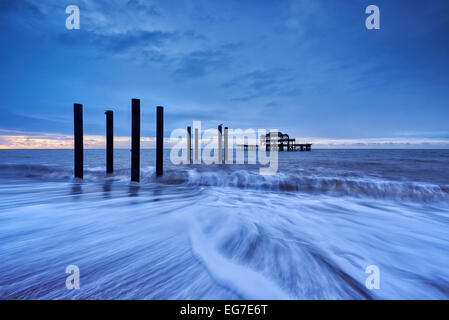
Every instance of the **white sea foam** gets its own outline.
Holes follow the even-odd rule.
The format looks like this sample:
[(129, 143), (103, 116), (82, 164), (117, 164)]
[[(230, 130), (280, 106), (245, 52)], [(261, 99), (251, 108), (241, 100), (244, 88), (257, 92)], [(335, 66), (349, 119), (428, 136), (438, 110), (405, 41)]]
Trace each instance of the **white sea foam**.
[(197, 257), (202, 261), (213, 278), (221, 284), (235, 291), (245, 299), (258, 300), (282, 300), (289, 299), (289, 296), (284, 292), (271, 280), (257, 272), (246, 266), (240, 265), (225, 258), (216, 251), (213, 244), (207, 238), (203, 236), (200, 230), (192, 228), (190, 235), (193, 250)]

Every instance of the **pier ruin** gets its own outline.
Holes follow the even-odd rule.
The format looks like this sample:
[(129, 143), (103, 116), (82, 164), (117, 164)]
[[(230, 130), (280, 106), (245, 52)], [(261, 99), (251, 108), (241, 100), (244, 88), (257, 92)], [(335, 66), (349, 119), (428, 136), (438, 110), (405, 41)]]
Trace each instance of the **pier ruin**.
[(288, 134), (285, 134), (281, 132), (269, 132), (268, 134), (260, 136), (260, 143), (255, 145), (241, 144), (236, 146), (245, 150), (256, 150), (259, 148), (265, 148), (267, 152), (268, 150), (286, 151), (311, 151), (312, 143), (296, 143), (296, 138), (290, 138)]

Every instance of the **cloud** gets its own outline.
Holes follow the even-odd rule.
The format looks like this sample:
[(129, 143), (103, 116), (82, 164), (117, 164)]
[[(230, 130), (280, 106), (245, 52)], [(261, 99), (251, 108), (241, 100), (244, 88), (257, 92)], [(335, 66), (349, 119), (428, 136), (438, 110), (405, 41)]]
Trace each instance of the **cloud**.
[(339, 139), (315, 137), (296, 137), (296, 141), (300, 143), (303, 142), (312, 143), (315, 148), (333, 148), (352, 149), (356, 148), (367, 149), (423, 149), (440, 148), (445, 149), (449, 148), (449, 139), (413, 138), (399, 138), (395, 137), (391, 138), (369, 138)]
[[(392, 138), (338, 139), (322, 137), (296, 137), (297, 143), (312, 143), (314, 148), (333, 148), (352, 149), (356, 148), (377, 149), (413, 148), (418, 149), (422, 149), (441, 148), (445, 149), (449, 148), (449, 139), (415, 138)], [(73, 135), (50, 133), (28, 132), (11, 130), (6, 130), (0, 129), (0, 149), (73, 149)], [(101, 135), (84, 135), (84, 147), (88, 149), (105, 148), (105, 137)], [(130, 148), (130, 137), (126, 136), (114, 136), (114, 148)], [(155, 148), (155, 137), (141, 137), (141, 148)], [(164, 140), (166, 147), (170, 147), (173, 143), (167, 136)]]
[(220, 68), (223, 68), (230, 63), (230, 57), (225, 51), (221, 50), (202, 50), (193, 52), (179, 59), (178, 66), (174, 74), (185, 76), (183, 77), (199, 77), (203, 76)]
[[(227, 42), (214, 46), (208, 45), (205, 49), (205, 46), (200, 46), (200, 49), (185, 53), (181, 53), (171, 59), (171, 64), (175, 66), (174, 74), (186, 78), (192, 78), (201, 77), (214, 72), (214, 76), (219, 71), (229, 72), (229, 69), (233, 62), (236, 51), (242, 47), (242, 43), (232, 42)], [(197, 34), (186, 33), (183, 35), (196, 39), (203, 40), (203, 38)]]
[(127, 5), (127, 7), (136, 10), (140, 12), (144, 12), (146, 14), (150, 16), (159, 16), (161, 15), (160, 11), (156, 6), (152, 4), (147, 0), (128, 0)]
[[(385, 0), (382, 6), (385, 18), (380, 31), (368, 32), (364, 26), (364, 4), (352, 1), (343, 3), (299, 0), (245, 4), (235, 2), (123, 0), (77, 0), (81, 13), (81, 30), (65, 30), (65, 6), (72, 2), (56, 0), (0, 1), (0, 11), (8, 17), (0, 20), (7, 28), (0, 27), (2, 51), (0, 57), (3, 72), (0, 76), (2, 120), (0, 125), (9, 128), (70, 133), (71, 111), (64, 108), (78, 100), (96, 112), (104, 105), (113, 105), (118, 114), (129, 115), (129, 97), (140, 97), (150, 105), (163, 104), (178, 123), (199, 119), (226, 121), (235, 126), (279, 127), (291, 133), (340, 137), (393, 136), (400, 130), (421, 131), (444, 130), (448, 113), (448, 43), (444, 38), (448, 18), (436, 9), (448, 6), (447, 2), (413, 5), (410, 10), (389, 10), (393, 4)], [(92, 112), (91, 133), (101, 133), (105, 120)], [(404, 24), (400, 18), (405, 16), (419, 24)], [(125, 136), (129, 128), (125, 125), (116, 132)], [(33, 12), (40, 12), (42, 18), (37, 18)], [(171, 118), (166, 127), (174, 126)]]
[(297, 35), (300, 38), (304, 37), (311, 33), (321, 29), (323, 26), (323, 21), (320, 17), (330, 15), (324, 15), (325, 10), (327, 5), (328, 6), (332, 4), (327, 2), (324, 6), (320, 1), (312, 0), (288, 0), (284, 12), (285, 16), (284, 21), (286, 27), (292, 29)]
[(447, 131), (423, 131), (419, 132), (402, 132), (398, 133), (399, 138), (400, 137), (407, 138), (419, 138), (440, 139), (449, 139), (449, 132)]
[(59, 28), (55, 36), (59, 43), (82, 50), (90, 49), (95, 52), (95, 56), (108, 57), (130, 61), (142, 65), (155, 63), (167, 68), (175, 74), (187, 77), (194, 77), (206, 74), (209, 70), (213, 70), (228, 58), (228, 52), (237, 48), (240, 44), (227, 42), (211, 45), (205, 35), (194, 30), (183, 28), (170, 18), (165, 17), (161, 8), (142, 0), (114, 1), (112, 3), (100, 1), (91, 2), (84, 0), (80, 3), (81, 21), (81, 29), (75, 32)]
[[(77, 33), (71, 32), (64, 32), (59, 35), (59, 40), (68, 46), (84, 46), (94, 48), (97, 55), (100, 51), (103, 57), (114, 57), (132, 61), (142, 65), (146, 65), (150, 63), (154, 63), (165, 66), (165, 69), (171, 70), (175, 76), (186, 78), (192, 78), (201, 77), (216, 71), (223, 71), (232, 64), (234, 51), (241, 45), (234, 43), (226, 43), (215, 46), (206, 46), (197, 43), (204, 41), (204, 37), (194, 31), (178, 32), (152, 31), (134, 30), (121, 33), (115, 33), (101, 34), (85, 31), (81, 31)], [(179, 44), (183, 42), (189, 42), (189, 48), (183, 49)], [(193, 45), (196, 41), (197, 46)]]
[(40, 11), (39, 7), (27, 0), (12, 0), (14, 1), (2, 0), (4, 1), (0, 1), (0, 15), (6, 14), (10, 14), (27, 13), (36, 15), (41, 16), (42, 14), (41, 9)]
[[(0, 149), (73, 149), (74, 144), (72, 135), (53, 133), (26, 132), (9, 130), (0, 130)], [(84, 135), (84, 148), (90, 149), (105, 148), (105, 137), (100, 135)], [(114, 136), (114, 148), (130, 148), (130, 137), (122, 136)], [(155, 138), (147, 137), (141, 137), (141, 148), (155, 148)]]
[(35, 32), (36, 28), (39, 28), (39, 21), (44, 18), (45, 14), (42, 11), (39, 5), (27, 0), (0, 0), (0, 35), (4, 34), (7, 35), (13, 34), (15, 30), (22, 32)]
[(164, 42), (175, 39), (177, 34), (168, 32), (156, 31), (137, 31), (135, 32), (128, 32), (123, 34), (101, 35), (97, 35), (93, 37), (93, 41), (97, 44), (108, 50), (112, 52), (118, 53), (126, 51), (132, 49), (143, 49), (147, 48), (151, 46), (159, 46), (164, 44)]
[(232, 101), (245, 102), (262, 97), (295, 97), (301, 94), (300, 86), (295, 83), (293, 76), (289, 75), (289, 71), (281, 68), (274, 68), (272, 69), (251, 71), (237, 76), (231, 80), (222, 84), (222, 87), (227, 88), (233, 88), (244, 89), (245, 95), (241, 95), (233, 98)]

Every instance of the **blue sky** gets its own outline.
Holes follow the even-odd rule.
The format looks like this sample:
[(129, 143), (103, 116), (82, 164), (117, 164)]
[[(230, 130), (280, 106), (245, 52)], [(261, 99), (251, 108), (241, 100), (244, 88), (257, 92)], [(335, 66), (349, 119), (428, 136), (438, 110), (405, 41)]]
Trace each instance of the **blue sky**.
[[(95, 136), (104, 135), (104, 110), (115, 110), (115, 135), (128, 136), (130, 132), (130, 100), (134, 97), (142, 99), (142, 136), (153, 137), (155, 132), (155, 106), (164, 105), (166, 136), (174, 129), (187, 126), (194, 120), (203, 120), (203, 127), (215, 127), (219, 122), (235, 128), (275, 128), (301, 139), (324, 144), (337, 141), (350, 145), (374, 141), (376, 146), (397, 142), (414, 145), (449, 147), (449, 1), (349, 0), (206, 1), (82, 0), (1, 0), (0, 6), (0, 146), (3, 136), (26, 136), (70, 137), (73, 129), (72, 108), (74, 102), (84, 103), (85, 134)], [(365, 8), (371, 4), (379, 5), (381, 30), (365, 29)], [(79, 5), (81, 30), (67, 30), (65, 7), (71, 4)]]

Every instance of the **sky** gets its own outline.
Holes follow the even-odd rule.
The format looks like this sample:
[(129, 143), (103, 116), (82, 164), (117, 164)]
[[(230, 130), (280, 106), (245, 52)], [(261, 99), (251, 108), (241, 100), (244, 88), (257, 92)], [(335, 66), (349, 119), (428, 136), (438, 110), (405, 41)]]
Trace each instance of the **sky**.
[[(157, 1), (135, 0), (0, 0), (0, 148), (73, 148), (73, 103), (83, 103), (85, 147), (104, 147), (105, 109), (114, 110), (116, 147), (129, 147), (131, 98), (141, 98), (143, 147), (153, 147), (155, 132), (155, 107), (161, 105), (165, 108), (165, 137), (175, 128), (184, 128), (196, 120), (202, 121), (202, 128), (215, 128), (221, 123), (232, 128), (277, 129), (297, 138), (298, 142), (313, 142), (317, 147), (378, 148), (449, 148), (449, 4), (448, 0), (344, 0), (293, 0), (259, 1), (171, 0)], [(372, 3), (380, 8), (380, 30), (367, 30), (365, 8)], [(80, 29), (67, 30), (65, 8), (76, 4), (80, 10)]]

